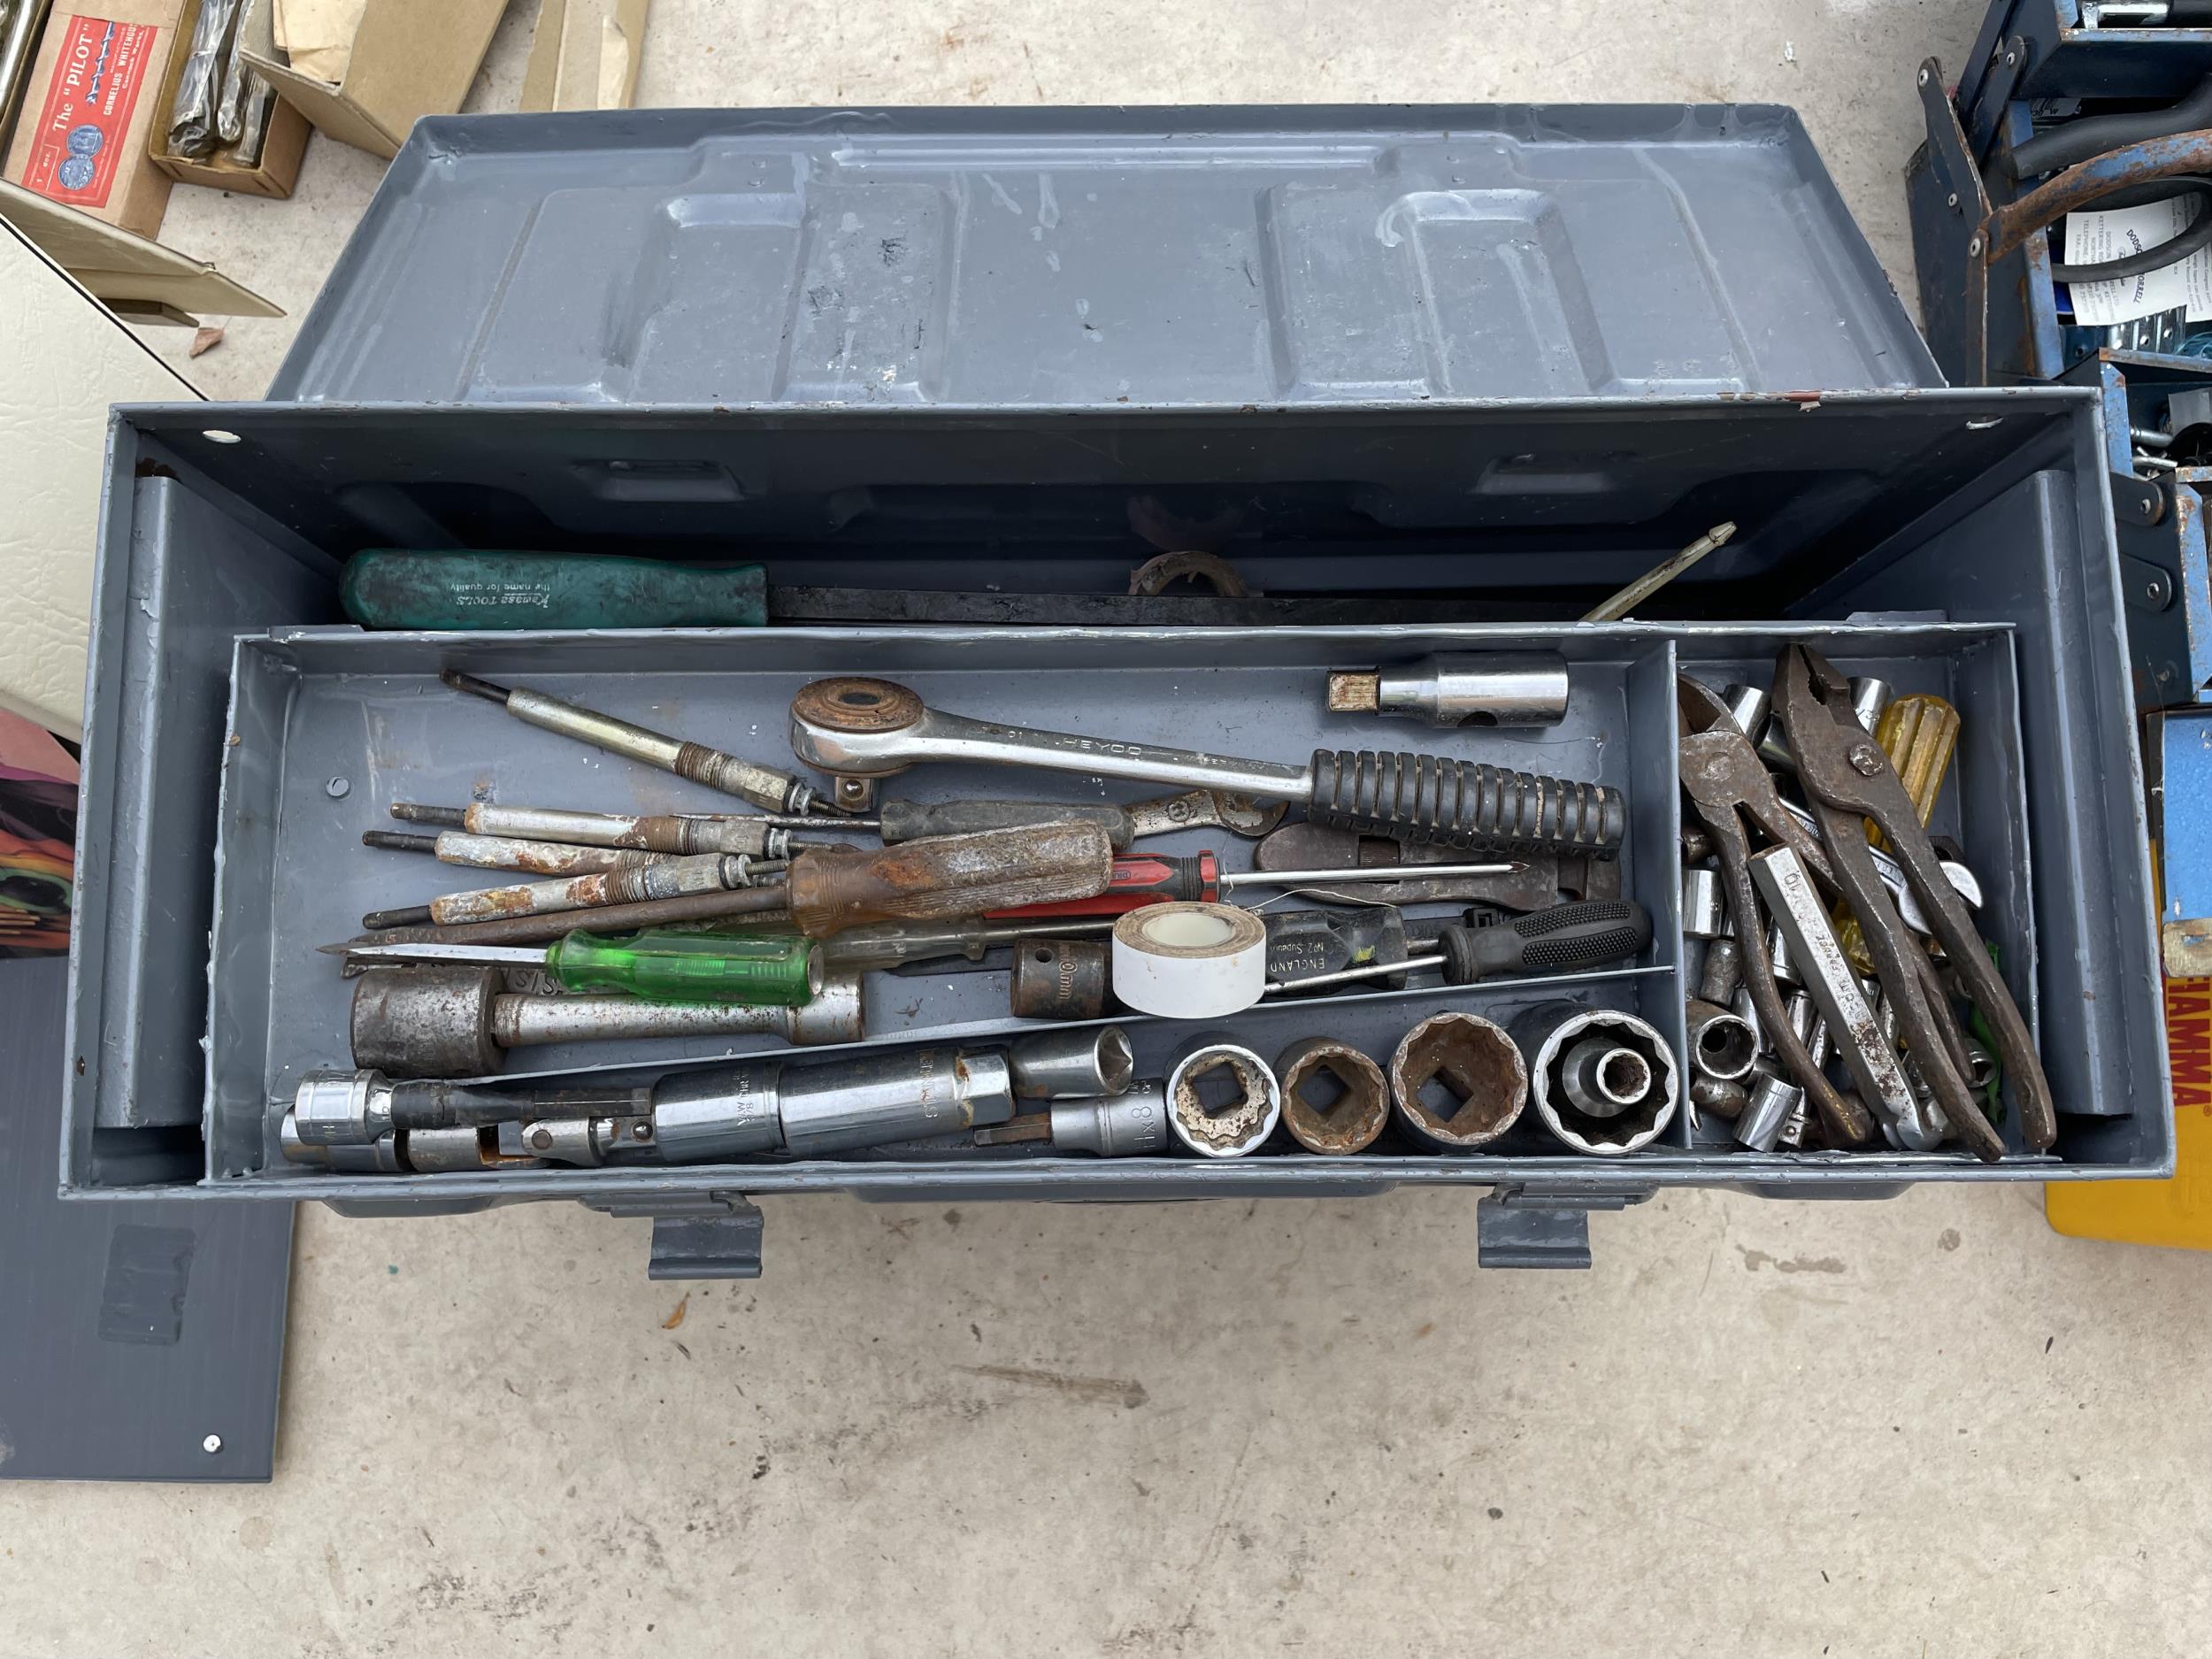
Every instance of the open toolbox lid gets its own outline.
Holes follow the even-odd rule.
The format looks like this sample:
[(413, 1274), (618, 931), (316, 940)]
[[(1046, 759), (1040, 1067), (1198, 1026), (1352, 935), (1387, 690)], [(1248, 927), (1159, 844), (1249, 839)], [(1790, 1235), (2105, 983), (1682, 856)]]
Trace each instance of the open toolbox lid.
[(425, 119), (397, 157), (276, 376), (271, 400), (1043, 406), (1289, 403), (1908, 388), (1944, 381), (1793, 111), (1771, 105), (689, 111)]

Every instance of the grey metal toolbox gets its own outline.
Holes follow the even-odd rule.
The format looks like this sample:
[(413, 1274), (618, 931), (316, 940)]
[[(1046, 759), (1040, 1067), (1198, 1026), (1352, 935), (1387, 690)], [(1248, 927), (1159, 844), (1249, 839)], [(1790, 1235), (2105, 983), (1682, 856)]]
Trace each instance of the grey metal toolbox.
[[(1498, 1260), (1587, 1259), (1567, 1214), (1683, 1184), (1872, 1197), (1913, 1181), (2159, 1174), (2172, 1156), (2140, 784), (2093, 394), (1916, 389), (1932, 371), (1790, 116), (1777, 110), (1497, 110), (635, 115), (424, 122), (396, 165), (265, 404), (120, 411), (96, 616), (63, 1172), (81, 1195), (325, 1198), (355, 1209), (419, 1210), (555, 1196), (665, 1217), (664, 1271), (757, 1271), (753, 1193), (1042, 1198), (1354, 1193), (1440, 1179), (1496, 1187), (1484, 1240)], [(888, 673), (960, 712), (1295, 757), (1346, 729), (1320, 708), (1321, 670), (1456, 643), (1555, 638), (1573, 664), (1571, 720), (1543, 738), (1455, 737), (1454, 753), (1620, 784), (1632, 803), (1624, 885), (1662, 919), (1647, 961), (1557, 985), (1367, 993), (1232, 1018), (1262, 1048), (1321, 1028), (1382, 1054), (1411, 1020), (1444, 1005), (1502, 1012), (1546, 995), (1640, 1010), (1681, 1045), (1673, 672), (1741, 678), (1789, 637), (1960, 705), (1966, 733), (1946, 811), (1990, 893), (1981, 921), (2032, 1019), (2063, 1117), (2051, 1155), (1748, 1154), (1673, 1133), (1627, 1159), (1576, 1158), (1531, 1131), (1476, 1155), (1092, 1162), (924, 1143), (834, 1160), (389, 1178), (308, 1171), (276, 1156), (269, 1107), (303, 1068), (342, 1059), (344, 986), (312, 948), (436, 876), (373, 864), (356, 844), (391, 801), (493, 795), (671, 807), (705, 797), (512, 725), (438, 687), (442, 667), (522, 680), (772, 759), (791, 691), (818, 673)], [(773, 580), (900, 590), (1114, 591), (1158, 535), (1199, 525), (1269, 594), (1399, 593), (1411, 621), (1357, 630), (903, 626), (526, 635), (361, 634), (337, 614), (337, 563), (364, 545), (539, 547), (764, 559)], [(973, 978), (945, 974), (873, 987), (872, 1042), (997, 1030)], [(1740, 532), (1634, 624), (1531, 625), (1586, 605), (1724, 517)], [(509, 1073), (702, 1064), (738, 1041), (518, 1056)], [(1424, 624), (1421, 599), (1473, 595), (1497, 621)], [(1133, 1021), (1140, 1064), (1157, 1064), (1172, 1028)], [(925, 795), (984, 780), (941, 767), (915, 776)], [(1061, 794), (1048, 780), (1000, 774), (995, 793)]]

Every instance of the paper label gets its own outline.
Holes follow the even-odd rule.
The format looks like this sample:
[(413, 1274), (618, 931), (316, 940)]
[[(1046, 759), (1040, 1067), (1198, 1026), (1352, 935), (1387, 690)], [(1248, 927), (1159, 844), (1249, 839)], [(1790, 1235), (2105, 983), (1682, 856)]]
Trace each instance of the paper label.
[[(2183, 306), (2191, 323), (2212, 318), (2212, 247), (2206, 247), (2180, 262), (2131, 278), (2070, 284), (2075, 321), (2093, 326), (2131, 322)], [(2137, 208), (2072, 212), (2066, 217), (2064, 263), (2072, 265), (2098, 264), (2142, 252), (2170, 241), (2189, 225), (2197, 211), (2199, 197), (2188, 195)]]
[(54, 200), (81, 208), (105, 208), (123, 157), (134, 107), (156, 52), (161, 31), (157, 25), (121, 23), (82, 15), (69, 17), (21, 182), (25, 188)]

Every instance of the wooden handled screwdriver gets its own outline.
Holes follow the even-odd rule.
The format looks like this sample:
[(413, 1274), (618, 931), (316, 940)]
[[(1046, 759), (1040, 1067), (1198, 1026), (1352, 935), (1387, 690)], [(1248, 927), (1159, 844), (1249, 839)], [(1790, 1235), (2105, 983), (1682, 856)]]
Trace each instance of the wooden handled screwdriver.
[[(1094, 823), (1071, 822), (917, 841), (874, 851), (807, 848), (793, 856), (780, 887), (748, 889), (759, 902), (732, 908), (761, 910), (781, 905), (800, 933), (818, 939), (870, 922), (924, 921), (972, 916), (1013, 906), (1089, 898), (1105, 891), (1112, 878), (1114, 857), (1106, 829)], [(592, 892), (616, 895), (619, 884), (588, 875), (566, 881), (526, 884), (492, 891), (517, 895), (505, 910), (477, 894), (447, 914), (534, 918), (559, 903), (567, 918), (550, 937), (573, 930), (616, 931), (603, 917), (613, 910), (635, 913), (635, 902), (609, 902), (604, 912), (574, 901)], [(429, 905), (377, 913), (365, 926), (408, 928), (439, 919), (441, 901)], [(476, 937), (470, 926), (504, 926), (503, 920), (439, 927), (432, 936), (458, 941)], [(742, 860), (735, 856), (706, 856), (734, 877)], [(683, 869), (701, 861), (679, 859), (634, 874)], [(648, 902), (663, 903), (701, 895), (687, 892)], [(526, 942), (510, 933), (500, 942)]]

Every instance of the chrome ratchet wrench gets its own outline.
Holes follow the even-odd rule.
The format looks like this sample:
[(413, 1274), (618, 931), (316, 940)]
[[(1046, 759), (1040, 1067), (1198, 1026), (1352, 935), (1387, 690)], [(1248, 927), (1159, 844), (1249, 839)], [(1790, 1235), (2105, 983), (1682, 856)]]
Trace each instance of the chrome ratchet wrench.
[(1306, 764), (1256, 761), (1173, 748), (1019, 727), (932, 710), (910, 687), (878, 679), (841, 678), (810, 682), (793, 700), (789, 728), (797, 758), (834, 778), (834, 805), (846, 812), (864, 811), (873, 801), (877, 781), (923, 761), (1015, 765), (1285, 800), (1302, 804), (1311, 820), (1407, 841), (1502, 849), (1614, 851), (1626, 828), (1626, 799), (1617, 788), (1425, 755), (1317, 749)]

